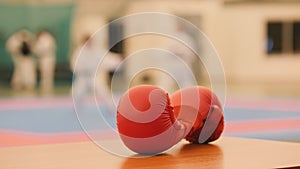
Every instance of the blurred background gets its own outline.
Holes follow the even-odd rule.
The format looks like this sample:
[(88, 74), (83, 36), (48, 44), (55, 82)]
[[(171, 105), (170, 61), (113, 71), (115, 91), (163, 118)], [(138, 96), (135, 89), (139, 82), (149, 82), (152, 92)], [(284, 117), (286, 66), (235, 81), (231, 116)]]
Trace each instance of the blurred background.
[[(71, 88), (72, 84), (72, 56), (77, 48), (81, 46), (85, 38), (92, 35), (103, 26), (120, 17), (141, 12), (161, 12), (171, 14), (186, 19), (202, 31), (212, 43), (218, 53), (224, 69), (227, 86), (227, 95), (225, 105), (225, 114), (227, 125), (224, 135), (231, 136), (288, 141), (300, 141), (300, 11), (300, 0), (294, 0), (150, 0), (27, 0), (0, 0), (0, 124), (0, 145), (20, 145), (37, 143), (74, 141), (87, 138), (82, 133), (72, 110)], [(32, 80), (28, 87), (15, 87), (14, 78), (17, 65), (27, 62), (18, 60), (12, 49), (8, 45), (9, 39), (25, 28), (28, 33), (27, 43), (32, 47), (31, 56), (26, 58), (35, 68), (36, 75), (24, 78)], [(109, 49), (112, 53), (117, 54), (123, 59), (140, 49), (157, 48), (168, 49), (171, 39), (163, 36), (147, 34), (128, 38), (121, 41)], [(108, 48), (115, 40), (123, 37), (126, 32), (137, 30), (142, 26), (155, 26), (155, 21), (145, 20), (145, 25), (115, 24), (110, 24), (106, 34), (99, 42), (99, 47)], [(42, 55), (37, 52), (38, 32), (45, 29), (54, 39), (52, 62), (45, 61), (45, 65), (52, 65), (53, 69), (41, 70), (46, 66), (40, 66)], [(191, 62), (192, 70), (199, 85), (210, 86), (209, 75), (200, 60)], [(157, 73), (144, 71), (132, 80), (132, 84), (158, 83)], [(143, 65), (150, 61), (144, 58), (129, 61), (121, 75), (126, 79), (126, 75), (135, 72), (134, 65)], [(193, 42), (197, 50), (201, 50), (201, 41), (190, 28), (184, 28), (184, 32)], [(175, 22), (158, 25), (173, 32), (179, 27)], [(44, 72), (46, 77), (53, 77), (43, 82)], [(214, 78), (222, 78), (223, 74), (216, 74)], [(113, 71), (108, 70), (108, 76), (112, 77)], [(24, 55), (25, 48), (23, 44), (22, 50)], [(72, 137), (65, 133), (73, 133)]]

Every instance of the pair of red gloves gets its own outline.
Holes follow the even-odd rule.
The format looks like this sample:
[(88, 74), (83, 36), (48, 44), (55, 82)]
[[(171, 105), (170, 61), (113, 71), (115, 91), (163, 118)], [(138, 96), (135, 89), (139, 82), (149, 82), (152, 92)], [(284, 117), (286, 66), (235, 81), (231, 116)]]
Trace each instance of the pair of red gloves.
[(208, 88), (197, 86), (179, 90), (174, 93), (171, 97), (163, 90), (155, 86), (149, 85), (141, 85), (128, 90), (120, 99), (117, 111), (117, 125), (120, 137), (125, 145), (132, 151), (142, 154), (155, 154), (160, 153), (170, 148), (184, 138), (190, 142), (198, 144), (207, 143), (215, 140), (219, 138), (224, 128), (224, 117), (221, 103), (215, 94)]

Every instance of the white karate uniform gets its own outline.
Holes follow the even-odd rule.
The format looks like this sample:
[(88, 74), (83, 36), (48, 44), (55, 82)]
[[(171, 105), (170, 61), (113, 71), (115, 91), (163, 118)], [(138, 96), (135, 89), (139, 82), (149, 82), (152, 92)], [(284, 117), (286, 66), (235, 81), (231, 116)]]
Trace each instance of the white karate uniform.
[(56, 45), (54, 37), (51, 34), (47, 32), (41, 32), (41, 33), (37, 38), (35, 43), (34, 50), (35, 54), (38, 56), (39, 60), (39, 66), (41, 80), (40, 78), (40, 86), (42, 91), (45, 92), (50, 92), (53, 90), (54, 82), (56, 53)]
[[(91, 43), (83, 47), (77, 48), (74, 53), (71, 59), (71, 69), (73, 70), (75, 77), (73, 84), (73, 96), (76, 103), (80, 105), (89, 92), (94, 91), (93, 87), (95, 87), (95, 96), (101, 96), (102, 100), (103, 101), (107, 100), (110, 95), (110, 91), (108, 85), (108, 72), (113, 69), (117, 67), (117, 65), (121, 62), (121, 58), (117, 54), (113, 54), (109, 52), (103, 59), (103, 57), (106, 51)], [(110, 101), (104, 104), (111, 104), (107, 106), (112, 106)], [(99, 68), (98, 66), (99, 63)]]
[(14, 66), (14, 70), (11, 82), (12, 88), (16, 90), (22, 90), (20, 89), (28, 90), (32, 90), (35, 88), (36, 82), (36, 63), (33, 58), (31, 53), (30, 55), (26, 56), (21, 52), (21, 47), (24, 40), (29, 46), (30, 48), (32, 45), (33, 35), (29, 32), (25, 30), (21, 30), (10, 37), (7, 42), (6, 45), (7, 50), (9, 51), (13, 60)]
[[(195, 49), (195, 45), (193, 39), (186, 33), (182, 31), (183, 32), (178, 32), (174, 35), (181, 41), (175, 40), (177, 39), (172, 40), (170, 44), (167, 45), (167, 50), (180, 59), (178, 59), (173, 57), (168, 57), (162, 58), (162, 61), (166, 62), (167, 67), (168, 65), (168, 70), (171, 75), (173, 75), (173, 78), (168, 75), (161, 73), (158, 76), (157, 85), (169, 92), (173, 92), (175, 89), (176, 84), (174, 83), (177, 83), (177, 85), (182, 85), (178, 87), (187, 87), (192, 85), (196, 83), (196, 81), (194, 81), (193, 68), (193, 64), (196, 60), (196, 55), (192, 52), (191, 48)], [(176, 80), (177, 82), (173, 81)]]

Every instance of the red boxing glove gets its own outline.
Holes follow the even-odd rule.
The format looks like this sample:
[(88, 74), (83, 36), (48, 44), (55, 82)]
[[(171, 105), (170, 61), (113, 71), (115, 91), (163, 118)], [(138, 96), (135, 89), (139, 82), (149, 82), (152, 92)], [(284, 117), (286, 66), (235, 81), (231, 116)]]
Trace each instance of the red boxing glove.
[(196, 86), (198, 87), (192, 87), (176, 91), (171, 97), (171, 102), (174, 107), (174, 113), (177, 118), (185, 117), (186, 116), (192, 116), (197, 118), (195, 119), (190, 119), (190, 122), (194, 120), (193, 125), (190, 131), (186, 136), (185, 139), (193, 143), (207, 143), (215, 140), (219, 138), (224, 128), (224, 117), (222, 107), (220, 102), (216, 95), (209, 89), (204, 87)]
[(164, 151), (170, 148), (184, 138), (190, 129), (181, 122), (175, 118), (173, 111), (173, 107), (170, 106), (170, 100), (168, 94), (160, 88), (149, 85), (142, 85), (129, 89), (121, 98), (118, 106), (117, 115), (117, 126), (120, 137), (125, 145), (132, 151), (142, 154), (156, 154)]

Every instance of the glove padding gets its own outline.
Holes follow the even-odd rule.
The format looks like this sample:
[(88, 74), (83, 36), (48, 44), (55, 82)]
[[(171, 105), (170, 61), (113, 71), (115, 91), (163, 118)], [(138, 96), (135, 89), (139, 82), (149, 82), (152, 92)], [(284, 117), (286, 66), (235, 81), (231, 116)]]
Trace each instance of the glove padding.
[(117, 125), (120, 137), (125, 145), (132, 151), (142, 154), (156, 154), (165, 151), (183, 139), (188, 132), (190, 128), (188, 128), (180, 121), (175, 118), (173, 111), (173, 107), (170, 106), (170, 100), (168, 94), (160, 88), (149, 85), (142, 85), (129, 89), (121, 98), (118, 106), (117, 115)]
[(171, 97), (171, 102), (174, 109), (174, 113), (177, 118), (181, 118), (185, 116), (189, 116), (195, 119), (190, 118), (189, 122), (192, 123), (192, 127), (188, 134), (185, 137), (185, 139), (192, 143), (196, 143), (198, 144), (211, 142), (218, 139), (221, 135), (223, 131), (224, 127), (224, 117), (222, 107), (220, 102), (216, 95), (209, 89), (202, 86), (192, 87), (176, 91)]

